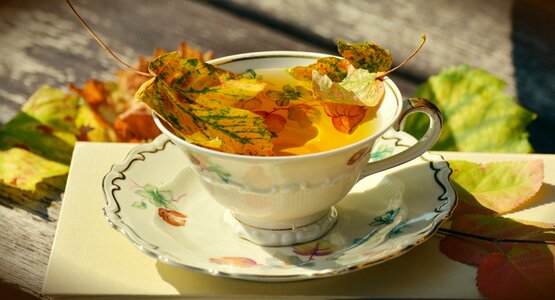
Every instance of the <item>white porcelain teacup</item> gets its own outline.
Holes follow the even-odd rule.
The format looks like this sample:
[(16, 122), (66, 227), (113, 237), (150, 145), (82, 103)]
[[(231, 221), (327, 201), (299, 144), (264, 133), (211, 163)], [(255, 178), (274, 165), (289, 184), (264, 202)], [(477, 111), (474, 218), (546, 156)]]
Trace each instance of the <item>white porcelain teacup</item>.
[[(418, 157), (433, 145), (441, 132), (442, 124), (441, 114), (437, 108), (425, 99), (415, 98), (403, 100), (397, 87), (391, 80), (386, 78), (384, 99), (378, 111), (381, 121), (378, 129), (371, 135), (360, 141), (337, 149), (304, 155), (263, 157), (238, 155), (220, 152), (189, 143), (172, 133), (160, 119), (154, 114), (156, 124), (190, 159), (201, 181), (212, 197), (227, 209), (223, 217), (225, 223), (234, 234), (258, 244), (269, 246), (282, 246), (311, 241), (325, 234), (334, 224), (338, 217), (333, 205), (340, 201), (351, 189), (357, 181), (366, 176), (404, 163)], [(307, 52), (272, 51), (249, 53), (225, 57), (213, 60), (209, 63), (236, 73), (241, 73), (248, 69), (281, 68), (309, 65), (318, 59), (329, 55)], [(369, 162), (370, 151), (376, 139), (389, 129), (400, 130), (404, 117), (413, 112), (423, 112), (429, 116), (430, 124), (427, 133), (413, 146), (402, 152), (379, 161)]]

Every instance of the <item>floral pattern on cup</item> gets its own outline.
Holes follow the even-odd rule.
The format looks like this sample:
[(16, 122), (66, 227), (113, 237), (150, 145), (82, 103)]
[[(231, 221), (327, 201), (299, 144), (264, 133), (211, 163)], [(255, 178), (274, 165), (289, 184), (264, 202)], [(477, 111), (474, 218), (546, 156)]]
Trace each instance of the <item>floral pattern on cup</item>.
[(188, 156), (190, 160), (200, 173), (207, 175), (211, 178), (216, 179), (224, 183), (229, 183), (232, 176), (230, 172), (220, 165), (216, 164), (212, 162), (201, 154), (194, 154), (191, 152), (187, 152)]

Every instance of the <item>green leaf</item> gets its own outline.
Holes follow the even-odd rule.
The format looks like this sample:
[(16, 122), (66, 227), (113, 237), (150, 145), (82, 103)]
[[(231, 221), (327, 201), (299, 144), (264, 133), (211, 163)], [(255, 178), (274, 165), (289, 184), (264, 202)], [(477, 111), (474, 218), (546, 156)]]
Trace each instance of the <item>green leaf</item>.
[[(479, 164), (466, 161), (448, 161), (454, 172), (451, 176), (451, 180), (455, 182), (462, 208), (468, 210), (465, 206), (475, 207), (476, 210), (481, 206), (500, 214), (509, 212), (517, 208), (529, 200), (532, 196), (536, 194), (542, 185), (544, 174), (543, 160), (522, 160), (524, 161), (504, 162), (496, 162), (485, 164)], [(464, 193), (460, 191), (464, 189)]]
[[(438, 75), (430, 77), (426, 83), (419, 87), (416, 96), (425, 98), (437, 105), (443, 114), (444, 122), (442, 134), (432, 149), (439, 150), (479, 152), (514, 152), (527, 153), (533, 150), (528, 141), (528, 133), (525, 128), (536, 116), (516, 103), (515, 99), (503, 92), (505, 82), (480, 69), (472, 69), (465, 65), (443, 69)], [(404, 130), (416, 136), (422, 136), (428, 128), (428, 119), (420, 114), (407, 117)]]
[(372, 73), (384, 72), (390, 70), (392, 63), (392, 58), (390, 52), (377, 45), (370, 42), (366, 42), (357, 44), (349, 44), (339, 39), (338, 44), (338, 52), (357, 69), (364, 69)]

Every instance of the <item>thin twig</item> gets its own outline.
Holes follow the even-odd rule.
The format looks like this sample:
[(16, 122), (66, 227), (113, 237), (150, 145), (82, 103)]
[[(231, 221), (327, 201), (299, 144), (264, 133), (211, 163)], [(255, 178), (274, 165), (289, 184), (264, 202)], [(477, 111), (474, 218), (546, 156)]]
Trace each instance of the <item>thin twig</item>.
[(393, 68), (381, 74), (378, 75), (380, 75), (379, 78), (382, 78), (395, 71), (401, 67), (405, 64), (413, 57), (418, 53), (423, 46), (426, 40), (426, 36), (425, 34), (421, 36), (421, 42), (420, 44), (414, 52), (402, 62), (400, 64)]
[(438, 232), (449, 235), (455, 235), (482, 240), (497, 243), (523, 243), (540, 244), (555, 245), (555, 241), (546, 240), (542, 240), (512, 239), (500, 239), (468, 233), (457, 231), (445, 228), (438, 228)]
[(79, 14), (74, 7), (70, 1), (71, 0), (66, 0), (66, 2), (73, 12), (74, 14), (80, 22), (101, 46), (104, 50), (108, 52), (115, 60), (129, 69), (137, 73), (138, 74), (149, 77), (154, 77), (151, 73), (143, 72), (134, 68), (123, 61), (108, 48), (107, 46), (90, 27), (85, 21)]

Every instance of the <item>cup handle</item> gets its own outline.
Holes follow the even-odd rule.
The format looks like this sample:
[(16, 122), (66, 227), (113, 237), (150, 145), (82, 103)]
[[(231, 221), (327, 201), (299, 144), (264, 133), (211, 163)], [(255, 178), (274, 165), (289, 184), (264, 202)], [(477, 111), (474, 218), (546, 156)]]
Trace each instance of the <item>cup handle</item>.
[(410, 98), (404, 100), (402, 110), (399, 118), (397, 122), (393, 124), (393, 129), (400, 131), (404, 126), (404, 122), (407, 116), (416, 112), (422, 112), (428, 115), (430, 121), (428, 129), (424, 135), (419, 141), (409, 148), (392, 156), (368, 164), (361, 173), (361, 178), (402, 164), (419, 156), (430, 149), (437, 140), (441, 132), (443, 121), (441, 113), (435, 105), (427, 100), (422, 98)]

